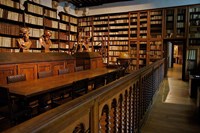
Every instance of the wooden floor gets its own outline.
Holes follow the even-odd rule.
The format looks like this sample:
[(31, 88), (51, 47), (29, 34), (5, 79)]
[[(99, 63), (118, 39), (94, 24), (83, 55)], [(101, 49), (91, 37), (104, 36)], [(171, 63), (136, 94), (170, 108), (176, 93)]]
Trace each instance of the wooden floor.
[(173, 69), (169, 69), (167, 76), (163, 82), (162, 86), (159, 91), (156, 97), (148, 116), (146, 120), (141, 129), (141, 133), (200, 133), (200, 125), (199, 118), (200, 118), (197, 112), (195, 104), (195, 100), (190, 98), (189, 96), (188, 87), (188, 82), (185, 82), (181, 80), (181, 72), (182, 70), (181, 65), (175, 64)]

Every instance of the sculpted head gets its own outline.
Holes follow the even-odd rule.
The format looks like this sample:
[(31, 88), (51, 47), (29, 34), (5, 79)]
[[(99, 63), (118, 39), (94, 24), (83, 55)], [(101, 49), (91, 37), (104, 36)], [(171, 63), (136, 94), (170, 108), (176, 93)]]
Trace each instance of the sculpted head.
[(49, 30), (45, 30), (44, 33), (45, 36), (51, 37), (52, 36), (52, 32)]
[(22, 37), (29, 38), (29, 34), (30, 34), (29, 28), (26, 28), (24, 27), (20, 29), (20, 36)]

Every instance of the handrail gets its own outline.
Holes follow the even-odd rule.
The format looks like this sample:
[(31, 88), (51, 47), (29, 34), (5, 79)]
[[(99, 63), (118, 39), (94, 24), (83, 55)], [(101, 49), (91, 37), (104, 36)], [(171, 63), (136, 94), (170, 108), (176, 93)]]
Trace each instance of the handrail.
[(57, 133), (58, 132), (67, 132), (67, 133), (80, 131), (93, 133), (98, 132), (117, 132), (124, 131), (139, 132), (139, 128), (147, 111), (151, 105), (153, 97), (161, 82), (164, 76), (164, 58), (150, 65), (133, 72), (119, 79), (100, 88), (71, 101), (56, 108), (46, 112), (27, 121), (5, 131), (6, 133), (39, 132)]

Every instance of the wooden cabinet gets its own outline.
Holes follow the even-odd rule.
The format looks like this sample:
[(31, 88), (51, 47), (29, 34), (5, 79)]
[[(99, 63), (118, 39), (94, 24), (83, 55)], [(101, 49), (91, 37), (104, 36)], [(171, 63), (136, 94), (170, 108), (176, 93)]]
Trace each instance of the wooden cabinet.
[(85, 70), (88, 69), (93, 69), (100, 68), (104, 67), (104, 66), (103, 62), (102, 57), (99, 53), (95, 52), (78, 52), (73, 55), (76, 59), (76, 66), (83, 66)]

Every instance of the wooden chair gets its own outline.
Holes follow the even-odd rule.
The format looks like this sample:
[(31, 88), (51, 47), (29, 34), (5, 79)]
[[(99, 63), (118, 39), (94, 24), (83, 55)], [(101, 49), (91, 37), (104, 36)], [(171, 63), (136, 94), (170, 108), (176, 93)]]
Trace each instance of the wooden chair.
[(94, 83), (94, 89), (100, 88), (101, 87), (105, 85), (105, 79), (106, 75), (101, 75), (96, 77), (95, 76)]
[(69, 69), (65, 68), (66, 69), (59, 69), (58, 71), (58, 75), (65, 74), (69, 73)]
[[(51, 91), (51, 96), (52, 106), (55, 107), (60, 105), (66, 102), (71, 100), (72, 99), (71, 96), (71, 88), (69, 87), (65, 87), (67, 88), (61, 88), (56, 90), (52, 92)], [(58, 75), (66, 74), (69, 73), (69, 69), (65, 68), (67, 69), (59, 69), (58, 71)]]
[[(46, 93), (44, 94), (43, 94), (39, 96), (39, 112), (42, 113), (46, 111), (47, 111), (52, 108), (51, 103), (52, 102), (51, 99), (51, 94), (50, 93)], [(41, 71), (43, 72), (38, 72), (38, 76), (39, 80), (40, 78), (44, 78), (53, 76), (53, 72), (51, 71)]]
[[(26, 75), (24, 74), (21, 74), (17, 75), (12, 75), (7, 77), (7, 82), (8, 84), (13, 83), (24, 81), (26, 81)], [(31, 111), (31, 115), (33, 115), (32, 113), (34, 112), (38, 112), (38, 108), (39, 104), (38, 103), (38, 99), (36, 98), (32, 98), (28, 100), (27, 103), (29, 105), (26, 105)], [(14, 102), (16, 104), (20, 104), (24, 102), (24, 100), (23, 102), (20, 98), (19, 100), (16, 96), (11, 96), (12, 102)]]
[(38, 78), (44, 78), (48, 77), (53, 76), (53, 72), (51, 71), (41, 71), (43, 72), (38, 72)]
[(10, 94), (8, 89), (3, 87), (0, 87), (0, 115), (4, 117), (5, 119), (9, 119), (10, 124), (13, 125), (18, 124), (16, 123), (21, 122), (27, 119), (27, 117), (29, 114), (29, 110), (26, 109), (28, 108), (25, 108), (19, 105), (12, 102), (12, 98)]
[(80, 80), (73, 82), (72, 87), (72, 99), (73, 99), (77, 97), (81, 96), (87, 93), (88, 91), (88, 85), (89, 79), (84, 79)]
[(77, 66), (79, 67), (75, 67), (75, 70), (76, 72), (84, 70), (83, 67), (84, 66)]
[(20, 74), (18, 75), (12, 75), (7, 77), (7, 82), (8, 84), (22, 81), (26, 81), (26, 75), (24, 74)]

